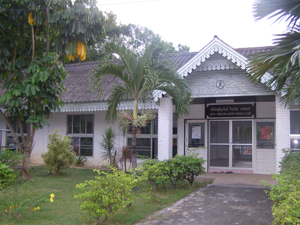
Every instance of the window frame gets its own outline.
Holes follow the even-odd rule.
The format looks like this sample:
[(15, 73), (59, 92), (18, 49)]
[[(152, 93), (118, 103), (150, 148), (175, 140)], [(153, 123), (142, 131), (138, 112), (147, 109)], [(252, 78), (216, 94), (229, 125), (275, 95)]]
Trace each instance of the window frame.
[(291, 118), (291, 112), (299, 112), (300, 114), (300, 110), (298, 109), (290, 109), (289, 112), (289, 124), (290, 122), (289, 135), (290, 139), (289, 143), (289, 147), (292, 152), (300, 151), (300, 147), (296, 149), (294, 148), (292, 148), (292, 142), (294, 141), (296, 141), (299, 142), (294, 144), (300, 144), (300, 131), (299, 134), (297, 134), (291, 133), (291, 128), (292, 130), (291, 126), (295, 123), (292, 123)]
[[(87, 157), (94, 157), (94, 149), (95, 143), (94, 145), (95, 140), (94, 136), (95, 122), (95, 115), (93, 114), (67, 114), (66, 117), (66, 132), (68, 136), (71, 136), (72, 140), (72, 144), (74, 148), (74, 142), (73, 138), (79, 138), (79, 145), (78, 154), (81, 155), (81, 141), (82, 138), (92, 138), (92, 152), (91, 156), (86, 156)], [(83, 133), (73, 133), (74, 121), (74, 116), (80, 116), (80, 120), (82, 117), (83, 116), (85, 116), (85, 132)], [(87, 129), (88, 123), (87, 116), (92, 116), (92, 125), (93, 123), (92, 133), (87, 133)], [(69, 116), (72, 116), (71, 133), (69, 133)], [(80, 128), (81, 126), (81, 120), (80, 122)], [(81, 156), (85, 156), (85, 155), (83, 155)]]

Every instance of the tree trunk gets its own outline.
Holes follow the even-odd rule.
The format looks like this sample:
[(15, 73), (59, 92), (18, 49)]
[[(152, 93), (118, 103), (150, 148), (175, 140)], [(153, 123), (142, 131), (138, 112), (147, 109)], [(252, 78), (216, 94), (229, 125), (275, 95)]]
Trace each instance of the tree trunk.
[(135, 169), (137, 168), (137, 157), (136, 142), (136, 132), (137, 130), (135, 125), (133, 123), (132, 125), (132, 168)]
[(24, 153), (25, 157), (23, 161), (22, 168), (22, 176), (23, 180), (34, 181), (31, 179), (30, 172), (30, 164), (29, 166), (30, 159), (30, 155), (31, 151), (28, 152), (28, 149), (25, 149)]

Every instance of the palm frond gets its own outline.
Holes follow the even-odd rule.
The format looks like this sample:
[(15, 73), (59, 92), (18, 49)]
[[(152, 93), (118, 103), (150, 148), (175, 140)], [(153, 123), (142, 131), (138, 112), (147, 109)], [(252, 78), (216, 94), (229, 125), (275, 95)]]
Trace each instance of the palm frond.
[(285, 20), (290, 23), (287, 25), (292, 26), (292, 27), (296, 25), (300, 17), (300, 2), (297, 0), (258, 0), (254, 3), (253, 10), (254, 16), (256, 20), (260, 20), (266, 17), (269, 18), (276, 18), (275, 22), (276, 21), (279, 21), (285, 19)]

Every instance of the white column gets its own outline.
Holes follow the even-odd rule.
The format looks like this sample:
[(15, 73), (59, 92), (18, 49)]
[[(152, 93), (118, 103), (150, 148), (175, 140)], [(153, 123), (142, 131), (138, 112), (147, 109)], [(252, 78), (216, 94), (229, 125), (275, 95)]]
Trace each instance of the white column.
[(168, 159), (172, 157), (173, 133), (173, 103), (171, 98), (169, 97), (164, 97), (160, 99), (160, 103), (158, 111), (158, 160), (163, 160)]
[(290, 112), (288, 108), (285, 108), (285, 104), (284, 102), (280, 102), (280, 96), (276, 96), (276, 129), (275, 133), (276, 137), (276, 170), (277, 174), (280, 171), (279, 164), (281, 160), (284, 155), (284, 153), (282, 153), (282, 149), (286, 148), (290, 148)]

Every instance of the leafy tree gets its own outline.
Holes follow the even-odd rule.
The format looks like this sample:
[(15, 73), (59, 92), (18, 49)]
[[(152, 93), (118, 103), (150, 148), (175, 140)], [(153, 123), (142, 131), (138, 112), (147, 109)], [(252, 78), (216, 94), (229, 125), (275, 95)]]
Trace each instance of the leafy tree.
[[(57, 111), (62, 104), (61, 96), (65, 88), (64, 83), (67, 73), (60, 61), (61, 56), (65, 54), (69, 58), (73, 58), (77, 57), (84, 61), (86, 55), (85, 48), (86, 45), (92, 45), (98, 36), (103, 34), (103, 15), (95, 5), (95, 1), (91, 0), (66, 0), (62, 1), (54, 0), (0, 0), (0, 53), (0, 72), (4, 85), (5, 92), (0, 99), (0, 104), (4, 107), (4, 111), (0, 110), (0, 114), (5, 120), (11, 131), (18, 148), (25, 156), (23, 161), (22, 172), (23, 179), (31, 180), (29, 169), (29, 160), (33, 147), (33, 143), (35, 131), (43, 127), (53, 111)], [(17, 135), (8, 118), (9, 115), (13, 116), (13, 119), (17, 121), (20, 130), (21, 140), (18, 139)], [(24, 131), (22, 125), (22, 121), (27, 123), (26, 134)]]
[[(128, 48), (134, 51), (140, 51), (145, 48), (146, 44), (151, 42), (153, 38), (161, 38), (151, 30), (145, 27), (138, 26), (133, 24), (123, 25), (125, 24), (118, 24), (116, 20), (117, 16), (111, 12), (110, 13), (106, 13), (105, 18), (104, 25), (106, 33), (106, 37), (99, 40), (95, 45), (88, 48), (88, 53), (87, 60), (92, 61), (96, 61), (103, 57), (105, 57), (108, 51), (109, 55), (109, 43), (113, 42), (120, 45), (124, 45)], [(189, 52), (190, 48), (188, 46), (179, 44), (176, 49), (171, 42), (161, 41), (161, 43), (165, 46), (164, 50), (166, 54), (171, 54), (181, 52)]]
[(300, 0), (288, 0), (284, 1), (278, 0), (257, 0), (254, 5), (254, 16), (256, 20), (260, 20), (264, 18), (275, 18), (275, 21), (279, 21), (284, 20), (288, 23), (287, 32), (282, 34), (278, 34), (274, 42), (276, 48), (272, 51), (258, 53), (250, 60), (249, 69), (253, 75), (253, 79), (257, 82), (262, 79), (262, 78), (266, 72), (271, 72), (274, 76), (267, 83), (268, 86), (272, 86), (273, 90), (283, 93), (282, 99), (287, 103), (300, 103), (300, 26), (299, 22), (300, 14), (299, 7), (300, 9)]
[(173, 98), (176, 109), (175, 113), (176, 117), (188, 113), (189, 105), (191, 97), (191, 93), (187, 84), (180, 75), (178, 75), (171, 64), (168, 64), (167, 58), (163, 58), (164, 46), (161, 44), (160, 39), (156, 38), (141, 52), (137, 53), (127, 48), (123, 45), (121, 46), (111, 43), (110, 53), (118, 56), (120, 60), (118, 64), (111, 60), (107, 60), (96, 68), (92, 78), (93, 80), (94, 88), (101, 94), (104, 77), (111, 77), (116, 81), (113, 86), (111, 92), (108, 102), (108, 109), (106, 115), (106, 121), (114, 121), (117, 117), (117, 107), (122, 100), (133, 100), (134, 104), (133, 108), (132, 123), (132, 167), (136, 169), (137, 165), (136, 136), (137, 129), (135, 121), (138, 120), (138, 103), (148, 97), (155, 90), (160, 90), (168, 94)]

